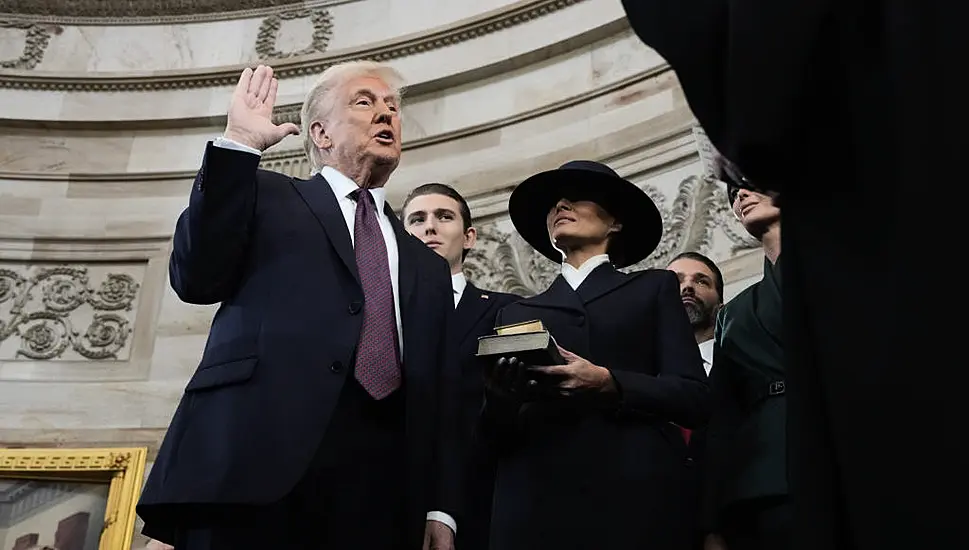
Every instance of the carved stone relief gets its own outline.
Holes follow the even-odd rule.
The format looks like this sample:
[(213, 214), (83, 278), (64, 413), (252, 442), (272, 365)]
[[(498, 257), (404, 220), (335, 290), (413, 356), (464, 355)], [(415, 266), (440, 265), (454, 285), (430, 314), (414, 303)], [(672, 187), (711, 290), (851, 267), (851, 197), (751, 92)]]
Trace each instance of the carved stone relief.
[[(456, 23), (445, 29), (420, 34), (390, 46), (382, 45), (358, 53), (357, 58), (385, 62), (413, 55), (455, 46), (465, 42), (518, 26), (574, 5), (585, 0), (530, 0), (514, 7), (484, 16), (470, 24), (462, 22)], [(125, 91), (172, 90), (221, 86), (234, 86), (238, 79), (238, 70), (223, 68), (204, 73), (190, 73), (159, 77), (155, 75), (144, 77), (43, 76), (26, 79), (0, 74), (0, 88), (8, 88), (38, 90), (109, 91), (114, 93)], [(299, 60), (278, 62), (274, 64), (274, 73), (277, 78), (292, 78), (318, 74), (331, 64), (346, 59), (324, 56), (307, 60)], [(275, 41), (267, 38), (265, 47), (257, 46), (257, 52), (260, 48), (268, 51), (275, 51)], [(319, 10), (319, 6), (311, 9)]]
[[(696, 175), (690, 175), (675, 185), (672, 206), (666, 207), (667, 198), (657, 186), (643, 185), (644, 190), (651, 196), (661, 212), (664, 225), (664, 234), (657, 248), (648, 258), (624, 270), (631, 271), (649, 268), (665, 267), (669, 260), (679, 253), (690, 250), (709, 254), (715, 231), (724, 234), (730, 243), (730, 254), (759, 247), (759, 243), (747, 235), (729, 210), (721, 186), (708, 184)], [(469, 253), (465, 266), (466, 276), (477, 285), (483, 288), (529, 296), (544, 291), (558, 274), (559, 266), (536, 252), (514, 230), (509, 221), (489, 223), (478, 227), (478, 245)]]
[(263, 156), (260, 164), (260, 168), (277, 172), (302, 179), (307, 179), (311, 172), (311, 168), (309, 160), (303, 152), (299, 151), (300, 154), (294, 155), (287, 154), (278, 156), (271, 153)]
[(305, 0), (135, 0), (115, 1), (93, 0), (50, 0), (42, 2), (35, 0), (0, 0), (0, 13), (23, 15), (114, 18), (181, 15), (230, 12), (296, 4), (301, 4)]
[(0, 360), (82, 360), (101, 361), (126, 359), (130, 348), (129, 342), (140, 286), (133, 274), (139, 266), (75, 266), (46, 264), (28, 265), (0, 264)]
[(0, 21), (0, 29), (16, 29), (25, 31), (26, 35), (23, 51), (18, 58), (8, 59), (0, 59), (0, 68), (5, 69), (30, 70), (36, 67), (42, 61), (51, 37), (53, 33), (61, 29), (47, 25), (15, 21)]
[[(262, 22), (256, 40), (255, 50), (261, 59), (275, 59), (299, 56), (325, 52), (332, 37), (333, 21), (332, 17), (328, 10), (322, 9), (304, 9), (285, 12), (267, 17)], [(288, 52), (278, 51), (277, 46), (279, 34), (283, 21), (299, 19), (309, 18), (312, 24), (313, 30), (310, 45), (304, 49)]]

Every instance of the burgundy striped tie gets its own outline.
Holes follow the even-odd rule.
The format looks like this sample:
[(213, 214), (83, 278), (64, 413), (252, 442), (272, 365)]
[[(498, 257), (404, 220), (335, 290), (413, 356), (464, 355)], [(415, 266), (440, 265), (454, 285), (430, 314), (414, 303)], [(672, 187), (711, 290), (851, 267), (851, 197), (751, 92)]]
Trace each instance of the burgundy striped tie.
[(350, 195), (356, 202), (354, 233), (354, 248), (357, 267), (364, 294), (363, 321), (355, 359), (355, 377), (366, 391), (376, 399), (383, 399), (401, 386), (401, 373), (399, 361), (399, 349), (394, 298), (386, 246), (378, 221), (373, 195), (365, 189), (357, 189)]

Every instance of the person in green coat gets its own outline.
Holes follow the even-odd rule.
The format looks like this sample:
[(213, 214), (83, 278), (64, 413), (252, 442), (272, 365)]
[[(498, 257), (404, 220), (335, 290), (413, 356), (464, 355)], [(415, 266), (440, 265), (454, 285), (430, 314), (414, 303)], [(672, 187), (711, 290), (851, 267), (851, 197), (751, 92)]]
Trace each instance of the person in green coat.
[(704, 473), (703, 511), (701, 517), (705, 550), (784, 550), (790, 547), (791, 514), (787, 487), (785, 368), (783, 361), (780, 256), (781, 212), (775, 195), (762, 194), (737, 187), (728, 182), (728, 197), (734, 213), (749, 233), (761, 242), (765, 255), (763, 279), (744, 290), (724, 306), (718, 316), (715, 334), (713, 364), (710, 381), (713, 405), (703, 463)]

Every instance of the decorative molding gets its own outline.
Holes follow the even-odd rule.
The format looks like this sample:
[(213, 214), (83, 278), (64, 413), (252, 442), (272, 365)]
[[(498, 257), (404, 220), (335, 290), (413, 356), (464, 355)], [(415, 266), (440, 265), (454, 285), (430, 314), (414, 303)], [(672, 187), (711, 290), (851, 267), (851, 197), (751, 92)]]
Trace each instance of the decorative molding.
[(270, 15), (298, 7), (305, 8), (327, 6), (359, 0), (135, 0), (115, 1), (93, 0), (64, 0), (40, 2), (33, 0), (0, 0), (0, 17), (31, 22), (54, 23), (72, 25), (132, 25), (186, 23), (251, 18)]
[[(255, 45), (255, 50), (261, 60), (303, 56), (325, 52), (332, 37), (333, 23), (333, 18), (328, 10), (316, 10), (305, 9), (289, 11), (270, 16), (264, 19), (260, 26)], [(290, 52), (282, 52), (276, 48), (281, 27), (283, 21), (301, 19), (310, 18), (313, 29), (310, 45), (302, 50)]]
[(47, 452), (32, 450), (5, 449), (0, 452), (0, 471), (10, 470), (22, 471), (124, 471), (128, 469), (134, 457), (132, 451), (123, 449), (116, 450), (104, 449), (92, 453), (85, 450), (76, 453), (60, 449)]
[[(129, 447), (142, 447), (147, 449), (148, 461), (153, 461), (167, 429), (167, 421), (164, 426), (137, 428), (58, 428), (54, 427), (36, 428), (0, 428), (0, 450), (4, 447), (9, 449), (28, 448), (39, 449), (43, 448), (52, 449), (86, 447), (102, 447), (106, 448)], [(181, 394), (181, 385), (177, 394)]]
[[(121, 351), (128, 345), (132, 322), (129, 312), (133, 310), (140, 286), (130, 275), (122, 273), (107, 273), (96, 288), (91, 285), (87, 267), (60, 266), (19, 269), (0, 268), (0, 312), (9, 308), (0, 318), (0, 344), (14, 337), (19, 338), (19, 346), (8, 359), (50, 360), (63, 358), (67, 350), (73, 350), (79, 357), (94, 361), (117, 360)], [(76, 315), (83, 305), (94, 311), (84, 333), (76, 331), (74, 325), (79, 323)]]
[(26, 34), (24, 47), (22, 53), (18, 58), (6, 60), (0, 60), (0, 69), (32, 70), (42, 61), (51, 37), (53, 33), (60, 29), (53, 29), (48, 25), (16, 21), (0, 21), (0, 28), (8, 28), (24, 30)]
[(60, 0), (41, 2), (34, 0), (0, 0), (0, 12), (24, 15), (46, 15), (68, 17), (126, 18), (162, 15), (180, 15), (213, 13), (257, 9), (282, 6), (286, 7), (301, 4), (303, 0), (133, 0), (115, 1), (93, 0)]
[[(672, 70), (668, 65), (664, 65), (567, 98), (556, 103), (542, 106), (499, 119), (438, 134), (404, 141), (402, 148), (407, 151), (464, 138), (518, 124), (590, 101), (665, 74)], [(78, 181), (123, 182), (163, 181), (194, 179), (196, 171), (145, 173), (84, 173), (10, 172), (0, 171), (0, 179), (44, 181)], [(304, 150), (300, 148), (269, 151), (262, 156), (260, 167), (296, 177), (306, 178), (311, 170)], [(290, 104), (274, 110), (274, 123), (291, 122), (299, 125), (300, 104)]]
[[(408, 85), (406, 92), (407, 103), (417, 98), (501, 76), (541, 60), (583, 49), (604, 39), (619, 38), (633, 33), (624, 18), (560, 41), (548, 44), (541, 48), (441, 78)], [(39, 130), (116, 132), (224, 127), (227, 116), (223, 115), (164, 119), (94, 120), (46, 120), (0, 119), (0, 128), (34, 129)], [(404, 144), (405, 149), (416, 142), (418, 147), (484, 131), (562, 109), (612, 92), (652, 77), (657, 77), (673, 70), (665, 63), (645, 72), (581, 93), (558, 102), (504, 118), (463, 129), (409, 141)], [(301, 102), (275, 106), (273, 116), (276, 123), (290, 122), (300, 125)]]
[[(324, 55), (313, 55), (294, 57), (274, 65), (274, 74), (281, 79), (318, 74), (331, 65), (352, 60), (366, 59), (383, 62), (449, 47), (519, 25), (579, 3), (585, 0), (524, 0), (508, 8), (503, 8), (435, 29), (391, 41), (349, 49)], [(203, 71), (156, 72), (149, 74), (117, 76), (89, 76), (85, 75), (67, 76), (40, 75), (24, 71), (0, 74), (0, 87), (18, 89), (80, 91), (139, 91), (185, 89), (208, 87), (230, 86), (237, 82), (239, 74), (247, 64)]]

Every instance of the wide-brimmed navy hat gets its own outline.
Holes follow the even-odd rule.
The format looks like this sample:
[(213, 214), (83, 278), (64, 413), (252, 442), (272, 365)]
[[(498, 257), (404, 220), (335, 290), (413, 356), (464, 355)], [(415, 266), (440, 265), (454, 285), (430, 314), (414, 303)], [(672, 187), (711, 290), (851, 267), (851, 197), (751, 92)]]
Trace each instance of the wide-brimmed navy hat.
[(614, 235), (609, 248), (610, 260), (617, 267), (626, 267), (645, 259), (659, 244), (663, 230), (662, 218), (656, 206), (647, 194), (636, 185), (622, 178), (613, 170), (604, 164), (592, 161), (579, 160), (569, 162), (556, 169), (539, 173), (530, 177), (517, 186), (509, 200), (509, 212), (511, 220), (519, 234), (542, 255), (557, 263), (563, 262), (562, 253), (553, 246), (547, 227), (547, 215), (557, 202), (563, 198), (574, 201), (587, 200), (597, 203), (622, 225), (622, 229)]

